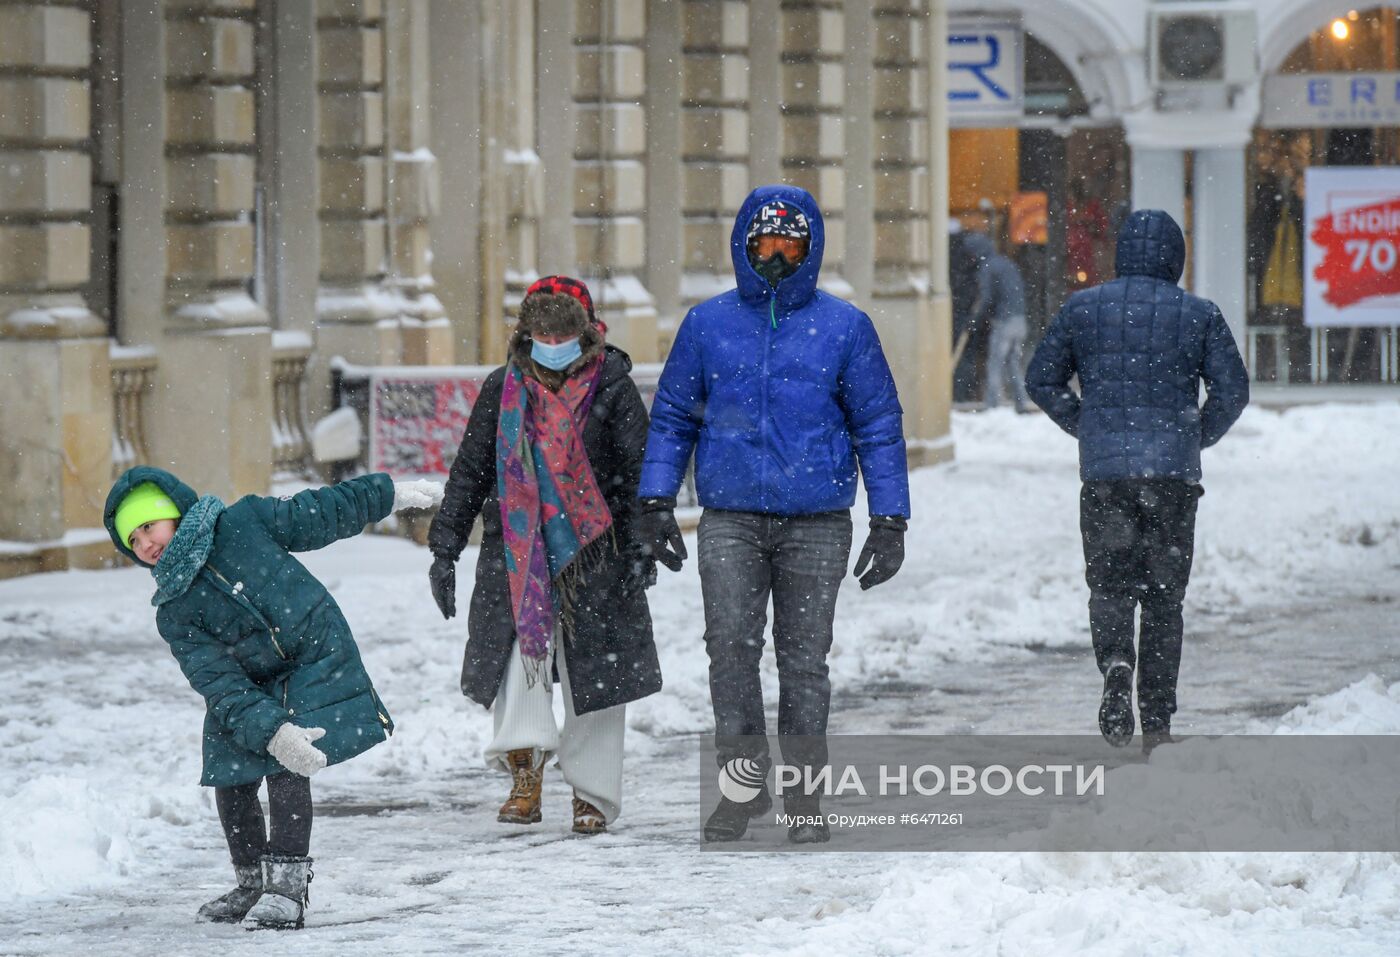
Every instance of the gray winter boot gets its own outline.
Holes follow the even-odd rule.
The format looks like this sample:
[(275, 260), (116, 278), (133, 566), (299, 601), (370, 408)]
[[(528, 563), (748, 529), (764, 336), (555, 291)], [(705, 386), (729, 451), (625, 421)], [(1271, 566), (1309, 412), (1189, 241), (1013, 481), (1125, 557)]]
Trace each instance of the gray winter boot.
[(238, 886), (229, 892), (201, 906), (197, 915), (197, 920), (204, 921), (235, 923), (242, 921), (252, 906), (257, 902), (263, 891), (263, 878), (260, 864), (234, 865)]
[(314, 876), (311, 869), (312, 859), (307, 857), (265, 855), (261, 860), (263, 888), (263, 894), (243, 918), (249, 929), (301, 929), (304, 925), (305, 906), (309, 903), (309, 884)]

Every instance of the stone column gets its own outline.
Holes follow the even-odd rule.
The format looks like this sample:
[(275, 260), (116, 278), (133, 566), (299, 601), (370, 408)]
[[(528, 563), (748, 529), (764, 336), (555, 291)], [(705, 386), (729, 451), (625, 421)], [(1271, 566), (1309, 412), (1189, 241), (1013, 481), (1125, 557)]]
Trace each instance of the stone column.
[[(951, 345), (952, 341), (951, 299), (948, 269), (948, 113), (944, 80), (947, 69), (947, 0), (929, 0), (927, 14), (916, 16), (913, 34), (924, 33), (923, 42), (912, 46), (923, 51), (927, 68), (916, 103), (922, 103), (928, 112), (922, 135), (927, 166), (923, 208), (927, 210), (927, 311), (919, 317), (920, 328), (926, 333), (919, 338), (912, 385), (904, 399), (911, 468), (951, 460), (955, 451), (951, 427), (952, 383)], [(911, 371), (907, 368), (898, 374), (908, 383)]]
[(573, 228), (579, 270), (590, 283), (598, 316), (609, 325), (609, 338), (639, 362), (655, 361), (658, 353), (656, 305), (641, 278), (646, 266), (645, 203), (646, 110), (644, 105), (647, 5), (643, 0), (576, 0), (574, 97), (578, 135), (574, 155)]
[(1196, 293), (1214, 301), (1220, 307), (1240, 346), (1244, 345), (1246, 320), (1246, 280), (1245, 147), (1241, 145), (1197, 150), (1193, 167), (1194, 227), (1193, 262)]
[(439, 209), (438, 162), (430, 147), (430, 110), (429, 9), (422, 0), (388, 0), (384, 27), (388, 129), (387, 189), (390, 275), (386, 286), (398, 297), (403, 339), (403, 362), (416, 365), (449, 363), (453, 355), (452, 332), (432, 278), (431, 221)]
[(844, 226), (845, 191), (844, 168), (846, 144), (842, 107), (845, 96), (844, 39), (845, 20), (841, 3), (830, 0), (785, 0), (782, 6), (782, 55), (781, 104), (782, 180), (812, 192), (821, 207), (826, 227), (826, 243), (820, 287), (848, 299), (853, 292), (843, 276), (846, 244)]
[(1133, 142), (1130, 130), (1132, 205), (1134, 209), (1160, 209), (1169, 213), (1185, 231), (1187, 225), (1185, 211), (1185, 151), (1178, 148), (1139, 145)]
[(750, 187), (776, 183), (782, 179), (782, 32), (783, 18), (781, 0), (749, 0), (749, 66)]
[(253, 1), (168, 0), (165, 9), (166, 112), (166, 316), (150, 418), (153, 460), (173, 469), (200, 492), (229, 496), (266, 491), (271, 471), (271, 344), (267, 313), (248, 295), (255, 276), (254, 232), (255, 122), (255, 5)]
[[(490, 120), (495, 148), (488, 160), (496, 165), (498, 182), (504, 181), (506, 191), (496, 190), (491, 205), (493, 232), (486, 237), (498, 250), (498, 273), (504, 273), (495, 294), (501, 297), (492, 331), (499, 343), (498, 354), (504, 358), (505, 343), (519, 313), (519, 306), (527, 287), (545, 271), (540, 258), (545, 235), (557, 232), (562, 240), (572, 240), (572, 231), (557, 221), (562, 203), (546, 203), (542, 161), (537, 146), (536, 12), (534, 5), (506, 3), (501, 8), (497, 48), (488, 81), (492, 86)], [(572, 98), (563, 93), (561, 109), (572, 111)], [(572, 161), (560, 160), (568, 175), (572, 175)], [(567, 84), (569, 71), (563, 69), (560, 79)], [(551, 18), (554, 8), (547, 9), (544, 16)]]
[[(847, 242), (852, 258), (864, 254), (873, 275), (872, 313), (896, 378), (903, 406), (911, 467), (940, 461), (950, 456), (949, 417), (951, 390), (949, 359), (950, 340), (945, 243), (934, 256), (931, 238), (946, 234), (947, 201), (946, 173), (940, 174), (941, 188), (931, 188), (934, 172), (946, 163), (946, 119), (942, 111), (942, 70), (930, 64), (943, 54), (942, 11), (931, 14), (919, 0), (881, 0), (873, 9), (872, 130), (852, 135), (873, 143), (874, 236), (869, 243)], [(859, 275), (854, 262), (849, 272)]]
[(647, 13), (646, 116), (647, 128), (645, 230), (648, 236), (645, 281), (657, 304), (659, 352), (665, 356), (684, 311), (682, 303), (684, 178), (682, 174), (682, 124), (685, 43), (684, 36), (697, 10), (707, 14), (716, 3), (672, 3), (652, 5)]
[(320, 286), (317, 303), (319, 350), (365, 364), (397, 364), (402, 356), (398, 300), (385, 290), (387, 260), (385, 143), (383, 90), (384, 28), (382, 0), (317, 0), (320, 187)]
[(317, 32), (313, 4), (259, 0), (259, 16), (263, 26), (259, 50), (268, 81), (262, 85), (258, 106), (259, 180), (263, 195), (264, 220), (259, 224), (266, 250), (261, 299), (276, 328), (314, 334), (319, 267), (317, 124), (318, 120), (317, 65)]
[(736, 214), (753, 185), (749, 180), (749, 36), (749, 13), (745, 4), (718, 0), (692, 0), (684, 5), (684, 28), (681, 151), (683, 159), (681, 192), (683, 224), (681, 306), (687, 308), (735, 285), (729, 241)]
[(0, 8), (0, 144), (0, 250), (0, 416), (0, 539), (57, 544), (67, 529), (101, 526), (101, 507), (109, 479), (112, 409), (106, 326), (86, 306), (90, 243), (86, 217), (90, 205), (89, 92), (87, 73), (92, 54), (88, 11), (17, 2)]

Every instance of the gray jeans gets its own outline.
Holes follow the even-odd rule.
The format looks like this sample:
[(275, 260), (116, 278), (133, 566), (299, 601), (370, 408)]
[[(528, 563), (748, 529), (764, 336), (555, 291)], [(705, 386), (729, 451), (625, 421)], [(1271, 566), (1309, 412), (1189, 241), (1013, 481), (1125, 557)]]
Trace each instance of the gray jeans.
[(988, 408), (995, 407), (1001, 400), (1006, 380), (1010, 380), (1013, 399), (1017, 410), (1023, 410), (1029, 407), (1029, 400), (1024, 383), (1024, 365), (1022, 355), (1024, 344), (1028, 331), (1026, 318), (1022, 316), (994, 320), (988, 348), (984, 398), (984, 405)]
[(826, 659), (833, 640), (833, 621), (838, 590), (847, 570), (852, 540), (852, 521), (847, 511), (790, 516), (706, 509), (699, 524), (698, 553), (706, 624), (705, 642), (710, 661), (710, 684), (719, 764), (740, 756), (769, 761), (760, 671), (770, 593), (773, 601), (773, 636), (779, 679), (778, 733), (782, 736), (813, 736), (783, 742), (784, 759), (793, 764), (825, 764), (825, 737), (830, 699), (830, 684)]

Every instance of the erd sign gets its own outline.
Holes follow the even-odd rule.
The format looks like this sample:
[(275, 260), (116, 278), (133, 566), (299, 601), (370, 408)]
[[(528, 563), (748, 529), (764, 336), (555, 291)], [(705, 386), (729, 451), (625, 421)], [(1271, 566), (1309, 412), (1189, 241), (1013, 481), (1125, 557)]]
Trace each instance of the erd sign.
[(1370, 167), (1311, 168), (1306, 172), (1305, 324), (1309, 326), (1400, 326), (1400, 170)]

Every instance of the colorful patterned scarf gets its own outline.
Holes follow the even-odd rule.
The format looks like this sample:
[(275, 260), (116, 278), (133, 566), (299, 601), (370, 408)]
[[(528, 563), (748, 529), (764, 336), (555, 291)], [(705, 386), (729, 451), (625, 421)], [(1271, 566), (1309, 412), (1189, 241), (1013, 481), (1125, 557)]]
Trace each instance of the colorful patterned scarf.
[(183, 594), (189, 587), (199, 570), (205, 563), (212, 549), (215, 526), (226, 506), (219, 498), (211, 495), (199, 498), (182, 517), (174, 535), (151, 570), (159, 588), (151, 600), (152, 606), (159, 606)]
[(581, 438), (601, 376), (601, 355), (566, 380), (557, 393), (524, 374), (513, 360), (507, 366), (497, 430), (496, 457), (498, 494), (501, 508), (506, 565), (515, 626), (530, 685), (545, 671), (551, 638), (558, 620), (567, 639), (572, 633), (572, 599), (582, 553), (609, 531), (613, 519), (597, 484)]

